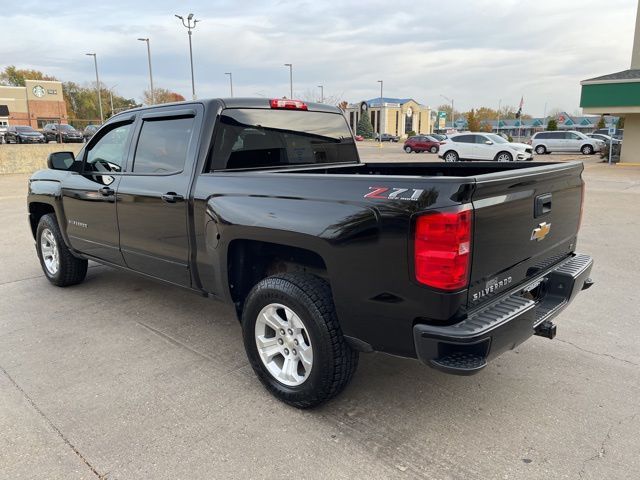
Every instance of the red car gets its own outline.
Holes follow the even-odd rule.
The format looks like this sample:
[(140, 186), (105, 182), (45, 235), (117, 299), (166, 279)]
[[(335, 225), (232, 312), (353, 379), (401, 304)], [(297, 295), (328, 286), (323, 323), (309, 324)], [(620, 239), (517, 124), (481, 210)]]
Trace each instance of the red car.
[(354, 137), (356, 141), (364, 141), (364, 137), (361, 135), (355, 135), (355, 137)]
[(421, 135), (409, 137), (404, 144), (404, 151), (407, 153), (415, 152), (417, 153), (425, 151), (428, 151), (432, 153), (437, 153), (439, 150), (440, 142), (434, 138), (427, 136)]

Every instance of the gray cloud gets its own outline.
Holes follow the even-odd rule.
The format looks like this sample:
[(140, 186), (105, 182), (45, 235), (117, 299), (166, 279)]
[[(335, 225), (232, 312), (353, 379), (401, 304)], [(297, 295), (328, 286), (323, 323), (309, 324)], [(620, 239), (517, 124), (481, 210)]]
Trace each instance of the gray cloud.
[(377, 79), (385, 80), (385, 95), (414, 98), (433, 107), (444, 102), (440, 93), (454, 98), (459, 109), (482, 105), (517, 104), (524, 94), (526, 111), (539, 115), (546, 108), (559, 107), (573, 112), (579, 105), (579, 80), (623, 69), (629, 66), (636, 4), (634, 0), (521, 1), (517, 0), (421, 1), (406, 7), (396, 2), (314, 1), (243, 1), (185, 2), (144, 0), (135, 2), (117, 0), (98, 4), (72, 1), (54, 4), (23, 0), (4, 13), (3, 24), (4, 41), (0, 44), (0, 65), (12, 64), (42, 70), (66, 80), (89, 82), (93, 80), (93, 66), (85, 51), (95, 51), (99, 56), (101, 79), (125, 95), (138, 98), (147, 86), (146, 51), (136, 37), (150, 36), (156, 84), (188, 95), (190, 87), (186, 31), (172, 15), (192, 11), (202, 20), (193, 35), (197, 93), (200, 97), (228, 95), (228, 84), (223, 72), (234, 71), (234, 93), (245, 96), (280, 96), (288, 93), (288, 72), (282, 63), (294, 63), (294, 90), (300, 94), (324, 84), (326, 96), (340, 94), (350, 102), (379, 95)]

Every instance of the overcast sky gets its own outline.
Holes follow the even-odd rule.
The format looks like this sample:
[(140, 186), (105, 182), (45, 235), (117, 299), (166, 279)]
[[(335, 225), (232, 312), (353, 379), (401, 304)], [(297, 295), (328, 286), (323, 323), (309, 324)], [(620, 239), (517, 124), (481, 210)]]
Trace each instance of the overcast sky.
[(228, 79), (223, 72), (233, 72), (235, 96), (288, 96), (289, 78), (285, 63), (294, 63), (294, 96), (300, 96), (322, 84), (327, 96), (336, 96), (352, 102), (379, 96), (379, 80), (384, 80), (385, 97), (411, 97), (433, 107), (445, 102), (440, 94), (454, 98), (457, 110), (480, 106), (517, 105), (523, 94), (526, 114), (542, 115), (546, 101), (548, 110), (559, 107), (573, 113), (579, 106), (580, 80), (629, 68), (638, 0), (462, 0), (402, 2), (328, 1), (223, 1), (129, 0), (49, 2), (22, 0), (2, 9), (0, 52), (0, 67), (11, 64), (41, 70), (64, 80), (87, 83), (95, 80), (92, 59), (83, 53), (97, 52), (101, 81), (125, 96), (140, 99), (143, 90), (149, 86), (145, 44), (135, 39), (150, 36), (155, 86), (168, 88), (190, 97), (187, 31), (173, 15), (193, 13), (201, 20), (193, 34), (196, 92), (199, 97), (229, 96)]

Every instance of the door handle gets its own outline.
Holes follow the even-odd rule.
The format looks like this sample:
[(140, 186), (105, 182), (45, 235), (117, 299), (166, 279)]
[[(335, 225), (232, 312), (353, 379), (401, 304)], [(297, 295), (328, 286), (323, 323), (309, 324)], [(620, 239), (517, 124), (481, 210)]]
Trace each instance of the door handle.
[(114, 190), (109, 187), (106, 186), (101, 188), (98, 191), (104, 196), (110, 196), (114, 194), (115, 192)]
[(184, 200), (184, 196), (174, 193), (176, 192), (168, 192), (168, 193), (161, 195), (161, 198), (164, 202), (169, 203), (176, 203), (176, 202)]

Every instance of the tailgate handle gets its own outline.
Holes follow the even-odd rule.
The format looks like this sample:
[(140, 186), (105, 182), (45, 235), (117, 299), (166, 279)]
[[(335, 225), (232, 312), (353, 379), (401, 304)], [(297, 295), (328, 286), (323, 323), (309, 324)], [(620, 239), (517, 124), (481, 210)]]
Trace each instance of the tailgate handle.
[(552, 194), (547, 192), (546, 194), (535, 196), (534, 219), (550, 212), (552, 204)]

